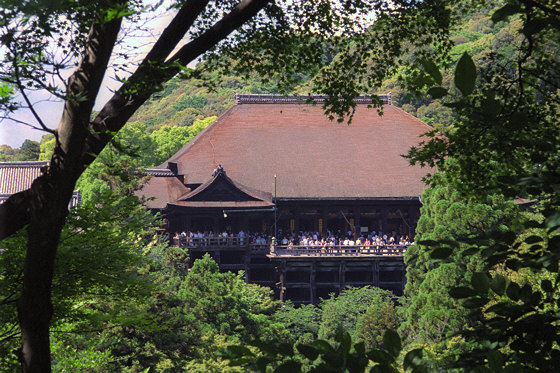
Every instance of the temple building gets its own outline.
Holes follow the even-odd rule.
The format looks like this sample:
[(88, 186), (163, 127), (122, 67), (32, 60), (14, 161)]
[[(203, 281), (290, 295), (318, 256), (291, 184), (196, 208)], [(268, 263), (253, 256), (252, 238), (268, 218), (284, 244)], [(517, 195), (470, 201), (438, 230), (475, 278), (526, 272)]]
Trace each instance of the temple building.
[[(191, 257), (195, 258), (205, 252), (210, 252), (218, 261), (223, 269), (245, 269), (248, 281), (270, 286), (278, 290), (280, 298), (290, 298), (302, 302), (315, 302), (332, 291), (336, 292), (347, 286), (370, 284), (390, 288), (399, 293), (404, 285), (404, 269), (401, 255), (383, 259), (382, 254), (333, 260), (319, 254), (315, 260), (303, 255), (298, 258), (268, 252), (270, 245), (266, 245), (266, 253), (258, 256), (259, 246), (249, 247), (248, 239), (239, 240), (239, 232), (260, 234), (264, 237), (277, 237), (276, 244), (285, 237), (302, 232), (313, 232), (321, 237), (331, 234), (349, 235), (354, 239), (371, 233), (413, 237), (419, 214), (420, 196), (425, 187), (422, 179), (430, 170), (411, 165), (401, 156), (421, 141), (420, 136), (432, 128), (391, 103), (389, 95), (379, 96), (384, 102), (381, 114), (370, 106), (371, 98), (362, 95), (356, 99), (356, 107), (351, 124), (329, 120), (321, 107), (324, 97), (312, 96), (317, 105), (306, 103), (305, 98), (270, 95), (236, 95), (236, 104), (164, 163), (146, 171), (152, 176), (140, 193), (151, 198), (148, 204), (151, 209), (161, 212), (171, 238), (180, 232), (200, 232), (227, 233), (229, 240), (200, 241), (190, 240)], [(352, 275), (356, 280), (348, 282), (349, 262), (365, 274)], [(381, 278), (383, 262), (394, 273)], [(326, 278), (324, 287), (319, 286), (316, 278)], [(319, 275), (324, 266), (325, 272), (329, 275)], [(294, 279), (290, 284), (289, 271)]]

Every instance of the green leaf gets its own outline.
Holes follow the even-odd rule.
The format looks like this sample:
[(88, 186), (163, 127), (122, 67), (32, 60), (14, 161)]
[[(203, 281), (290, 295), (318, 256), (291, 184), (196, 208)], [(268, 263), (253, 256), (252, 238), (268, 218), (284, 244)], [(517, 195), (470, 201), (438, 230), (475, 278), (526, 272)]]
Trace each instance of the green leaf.
[(511, 282), (507, 288), (506, 293), (506, 294), (511, 300), (516, 301), (519, 299), (520, 289), (519, 285), (517, 283), (513, 282)]
[(301, 344), (297, 344), (296, 348), (301, 354), (311, 361), (314, 361), (319, 355), (319, 351), (315, 348), (309, 345)]
[(408, 352), (405, 356), (403, 362), (403, 367), (405, 371), (419, 366), (422, 362), (422, 350), (423, 349), (419, 348), (418, 349), (414, 349)]
[(397, 369), (391, 366), (387, 365), (388, 366), (380, 365), (376, 365), (370, 369), (370, 373), (399, 373)]
[(365, 346), (364, 342), (359, 342), (354, 345), (354, 349), (358, 355), (365, 356)]
[(230, 357), (234, 358), (238, 358), (244, 356), (254, 356), (254, 353), (251, 351), (246, 347), (238, 345), (229, 345), (231, 346), (227, 346), (227, 351)]
[(433, 259), (444, 259), (448, 258), (451, 254), (452, 253), (452, 249), (448, 247), (440, 247), (435, 249), (431, 252), (430, 257)]
[(340, 343), (342, 350), (344, 355), (347, 355), (350, 350), (352, 342), (351, 341), (351, 337), (349, 333), (342, 327), (339, 327), (336, 332), (335, 337), (335, 341), (339, 343)]
[(474, 272), (471, 278), (471, 283), (474, 288), (480, 292), (486, 292), (488, 291), (490, 286), (490, 282), (487, 275), (485, 273), (481, 272)]
[(431, 240), (421, 240), (417, 242), (419, 245), (430, 246), (435, 246), (439, 244), (439, 241)]
[(448, 90), (445, 88), (437, 86), (433, 87), (431, 87), (427, 92), (432, 98), (437, 99), (443, 97), (448, 94)]
[(545, 220), (545, 223), (548, 229), (552, 230), (555, 229), (560, 226), (560, 211), (557, 211), (554, 213)]
[(442, 80), (442, 76), (437, 66), (432, 60), (428, 59), (421, 59), (420, 62), (422, 65), (426, 73), (427, 73), (434, 79), (435, 83), (440, 84), (441, 84)]
[(476, 71), (476, 67), (472, 59), (468, 53), (464, 52), (459, 61), (456, 67), (455, 73), (454, 82), (456, 86), (461, 92), (463, 96), (467, 96), (473, 92), (475, 86), (477, 74)]
[(543, 241), (542, 237), (536, 236), (537, 235), (533, 235), (528, 237), (527, 237), (524, 241), (529, 244), (533, 244), (537, 242), (541, 242)]
[(402, 347), (401, 340), (399, 334), (395, 331), (391, 329), (387, 329), (384, 334), (383, 339), (383, 343), (387, 351), (393, 355), (394, 357), (398, 356), (400, 352)]
[(530, 304), (532, 300), (532, 295), (533, 295), (531, 286), (527, 284), (526, 284), (521, 288), (519, 296), (522, 301), (527, 304)]
[(497, 274), (491, 279), (490, 283), (490, 287), (495, 293), (499, 295), (503, 295), (506, 287), (506, 279), (504, 276)]
[(488, 362), (488, 364), (491, 370), (495, 372), (498, 372), (502, 370), (503, 362), (503, 358), (500, 352), (495, 350), (490, 350), (487, 356)]
[(469, 287), (461, 286), (457, 287), (454, 287), (449, 290), (449, 293), (452, 298), (459, 299), (467, 298), (473, 296), (477, 295), (477, 292), (473, 289)]
[(494, 98), (495, 94), (495, 92), (491, 91), (487, 93), (487, 97), (483, 100), (481, 104), (481, 108), (485, 115), (486, 115), (492, 119), (496, 118), (497, 116), (500, 112), (502, 108), (502, 106), (500, 102)]
[(335, 351), (329, 343), (323, 340), (315, 340), (310, 344), (314, 347), (320, 352), (324, 354), (333, 354), (336, 352)]
[(280, 343), (278, 346), (278, 350), (281, 355), (288, 356), (292, 356), (294, 352), (293, 350), (293, 346), (291, 344), (287, 343)]
[(273, 359), (265, 356), (262, 356), (257, 359), (256, 364), (259, 370), (265, 372), (267, 368), (273, 361)]
[(528, 20), (525, 24), (523, 29), (523, 33), (527, 36), (530, 36), (540, 32), (541, 31), (552, 24), (554, 22), (553, 18), (533, 18), (535, 19)]
[(294, 373), (301, 372), (301, 364), (297, 362), (291, 360), (291, 361), (286, 362), (277, 367), (274, 371), (274, 373)]
[(473, 298), (469, 298), (463, 301), (462, 303), (463, 307), (470, 309), (480, 308), (487, 304), (487, 298), (473, 297)]
[(384, 365), (388, 365), (392, 364), (395, 360), (395, 358), (385, 351), (380, 349), (373, 349), (367, 353), (367, 357), (374, 362), (379, 363)]
[(541, 283), (541, 288), (546, 292), (552, 292), (553, 290), (552, 282), (549, 280), (543, 280)]
[(255, 341), (250, 341), (248, 344), (251, 346), (257, 347), (260, 351), (267, 353), (274, 356), (278, 354), (278, 350), (275, 345), (274, 343), (270, 343), (259, 340), (253, 340)]

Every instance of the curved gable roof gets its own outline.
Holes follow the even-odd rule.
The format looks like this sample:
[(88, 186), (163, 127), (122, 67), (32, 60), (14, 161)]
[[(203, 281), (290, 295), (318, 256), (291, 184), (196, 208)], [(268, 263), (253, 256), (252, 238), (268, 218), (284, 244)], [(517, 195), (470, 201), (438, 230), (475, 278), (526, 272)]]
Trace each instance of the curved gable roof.
[(419, 136), (432, 128), (403, 110), (390, 105), (383, 105), (383, 115), (379, 116), (376, 109), (368, 108), (366, 104), (358, 104), (351, 125), (328, 120), (320, 106), (269, 100), (262, 103), (241, 103), (234, 106), (214, 122), (160, 167), (165, 168), (169, 162), (177, 162), (179, 174), (184, 175), (185, 184), (201, 184), (207, 181), (208, 175), (220, 164), (227, 170), (228, 176), (251, 188), (274, 194), (274, 175), (277, 175), (277, 198), (391, 198), (418, 197), (425, 187), (421, 180), (428, 171), (419, 167), (412, 167), (401, 155), (406, 153), (410, 147), (420, 142)]

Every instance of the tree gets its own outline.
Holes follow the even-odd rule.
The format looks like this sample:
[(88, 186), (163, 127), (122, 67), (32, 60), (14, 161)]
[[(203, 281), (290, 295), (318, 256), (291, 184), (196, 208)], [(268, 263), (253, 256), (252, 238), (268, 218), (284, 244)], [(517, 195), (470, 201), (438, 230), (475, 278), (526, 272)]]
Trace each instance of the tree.
[(283, 331), (270, 320), (270, 315), (278, 307), (278, 301), (272, 301), (272, 290), (252, 284), (245, 284), (242, 273), (236, 274), (230, 272), (220, 273), (218, 266), (208, 255), (196, 261), (187, 274), (185, 249), (153, 247), (147, 255), (149, 259), (144, 266), (155, 285), (155, 290), (145, 302), (120, 307), (121, 314), (131, 316), (119, 325), (110, 320), (104, 321), (107, 325), (88, 339), (95, 345), (97, 341), (101, 341), (100, 351), (110, 351), (115, 361), (106, 367), (112, 366), (114, 371), (132, 370), (137, 371), (150, 367), (159, 370), (182, 372), (187, 371), (227, 371), (227, 366), (219, 357), (220, 350), (232, 343), (245, 343), (257, 337), (267, 338)]
[[(558, 234), (560, 211), (558, 160), (560, 108), (558, 71), (560, 66), (557, 48), (560, 37), (560, 13), (555, 2), (507, 1), (493, 12), (492, 21), (497, 24), (510, 17), (517, 19), (515, 36), (507, 47), (474, 61), (468, 53), (463, 53), (455, 68), (454, 85), (460, 95), (446, 104), (458, 115), (445, 139), (431, 133), (428, 140), (409, 153), (412, 161), (445, 167), (453, 179), (450, 184), (468, 198), (480, 201), (498, 193), (512, 198), (521, 196), (533, 200), (533, 216), (519, 218), (514, 225), (497, 227), (461, 240), (466, 249), (461, 256), (480, 255), (482, 268), (468, 276), (466, 285), (452, 287), (449, 292), (468, 312), (469, 328), (461, 330), (461, 335), (472, 342), (472, 348), (459, 356), (454, 364), (457, 368), (497, 371), (553, 371), (559, 358), (560, 319), (557, 312), (558, 290), (560, 283), (558, 264), (560, 257)], [(431, 258), (453, 261), (447, 242), (425, 241), (431, 249)], [(447, 96), (448, 90), (436, 85), (441, 83), (438, 71), (425, 62), (424, 66), (432, 80), (429, 92), (436, 97)], [(534, 283), (526, 282), (517, 274), (530, 271), (537, 275)], [(499, 63), (505, 53), (510, 64)], [(455, 162), (447, 164), (450, 157)]]
[(311, 304), (305, 305), (294, 306), (292, 302), (288, 301), (284, 301), (281, 306), (272, 316), (273, 321), (282, 324), (283, 328), (289, 332), (288, 341), (292, 343), (299, 342), (309, 342), (317, 339), (320, 326), (320, 320), (321, 316), (320, 312), (320, 308)]
[(38, 142), (26, 139), (23, 143), (20, 148), (21, 153), (20, 158), (20, 160), (24, 160), (33, 161), (38, 160), (40, 151), (40, 146)]
[[(467, 198), (454, 189), (452, 177), (442, 167), (432, 178), (432, 185), (423, 192), (422, 199), (421, 216), (417, 225), (415, 241), (420, 243), (408, 249), (404, 257), (407, 268), (407, 283), (405, 289), (405, 304), (402, 309), (405, 319), (400, 329), (407, 343), (425, 344), (439, 351), (438, 359), (443, 362), (450, 359), (454, 360), (456, 351), (449, 348), (450, 344), (457, 345), (459, 341), (448, 338), (469, 325), (468, 310), (462, 307), (459, 301), (449, 295), (449, 289), (456, 286), (463, 286), (467, 284), (471, 275), (483, 267), (482, 258), (478, 255), (461, 255), (468, 246), (459, 244), (460, 239), (473, 235), (479, 235), (510, 223), (516, 218), (517, 206), (511, 201), (506, 201), (504, 197), (499, 195), (488, 196), (484, 201)], [(421, 242), (449, 242), (448, 248), (451, 252), (447, 263), (431, 256), (431, 251)], [(453, 159), (448, 159), (446, 163), (451, 167), (455, 164)], [(466, 342), (461, 340), (463, 349)]]
[[(334, 295), (330, 298), (325, 300), (321, 303), (322, 310), (320, 327), (318, 335), (319, 339), (332, 340), (340, 327), (346, 330), (352, 331), (354, 335), (357, 333), (366, 338), (367, 334), (373, 333), (374, 325), (370, 325), (371, 329), (369, 331), (358, 327), (358, 322), (362, 328), (364, 323), (360, 321), (372, 307), (377, 308), (382, 308), (387, 304), (392, 304), (396, 300), (394, 294), (390, 291), (374, 287), (367, 286), (358, 288), (350, 288), (343, 291), (336, 298)], [(384, 330), (379, 332), (383, 335)]]
[(163, 126), (150, 134), (150, 138), (153, 140), (157, 147), (157, 157), (154, 164), (160, 164), (170, 157), (184, 146), (189, 141), (201, 131), (214, 121), (217, 117), (209, 117), (201, 120), (195, 120), (192, 125), (183, 127), (181, 126)]

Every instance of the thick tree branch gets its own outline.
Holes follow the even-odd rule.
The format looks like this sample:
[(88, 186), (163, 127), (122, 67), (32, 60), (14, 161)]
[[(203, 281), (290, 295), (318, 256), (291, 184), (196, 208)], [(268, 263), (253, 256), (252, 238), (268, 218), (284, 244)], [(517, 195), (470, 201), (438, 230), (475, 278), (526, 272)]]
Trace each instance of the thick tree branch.
[(223, 40), (233, 31), (240, 27), (251, 19), (271, 1), (269, 0), (244, 0), (232, 11), (215, 24), (207, 31), (192, 41), (181, 48), (175, 55), (171, 57), (170, 61), (176, 61), (184, 65), (186, 65), (202, 54), (210, 49)]
[[(136, 71), (108, 102), (91, 124), (91, 132), (86, 141), (86, 146), (83, 152), (83, 164), (89, 164), (108, 142), (114, 133), (118, 132), (132, 115), (161, 85), (179, 72), (180, 68), (177, 64), (186, 65), (213, 47), (252, 18), (272, 0), (243, 0), (229, 13), (204, 33), (183, 47), (164, 64), (162, 58), (167, 56), (176, 46), (181, 38), (175, 36), (173, 45), (162, 41), (160, 45), (156, 44), (147, 57), (140, 65)], [(181, 10), (171, 24), (159, 40), (169, 37), (171, 33), (182, 25), (190, 27), (194, 19)], [(183, 7), (201, 5), (203, 0), (196, 3), (187, 2)], [(185, 29), (181, 36), (189, 30)]]

